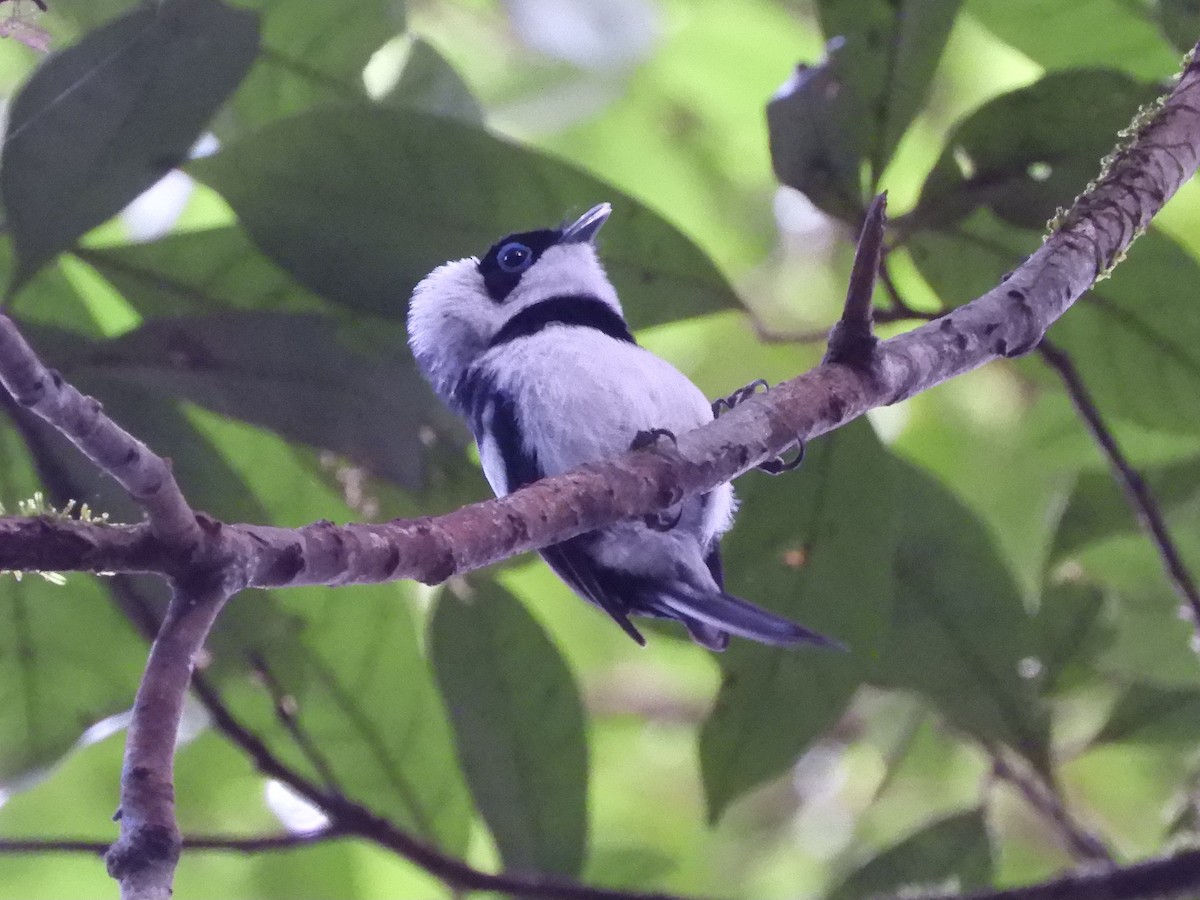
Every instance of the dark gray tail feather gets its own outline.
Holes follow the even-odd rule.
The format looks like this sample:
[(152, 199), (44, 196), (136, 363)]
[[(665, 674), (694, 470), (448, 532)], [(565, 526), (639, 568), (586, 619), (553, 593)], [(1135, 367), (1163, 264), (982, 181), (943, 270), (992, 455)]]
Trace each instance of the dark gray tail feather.
[(766, 644), (787, 647), (808, 644), (845, 651), (845, 646), (839, 642), (760, 608), (738, 597), (725, 593), (691, 597), (663, 592), (657, 597), (663, 607), (684, 623), (696, 641), (713, 650), (722, 650), (727, 642), (717, 637), (722, 632), (728, 632)]

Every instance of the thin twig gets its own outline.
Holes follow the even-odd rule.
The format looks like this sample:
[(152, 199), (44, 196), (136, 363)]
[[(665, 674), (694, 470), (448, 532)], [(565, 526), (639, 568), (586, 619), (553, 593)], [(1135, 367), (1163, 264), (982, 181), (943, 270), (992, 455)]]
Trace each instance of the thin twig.
[(1075, 409), (1108, 461), (1112, 474), (1136, 520), (1157, 551), (1168, 581), (1180, 599), (1190, 611), (1193, 626), (1200, 635), (1200, 591), (1169, 532), (1156, 497), (1124, 454), (1111, 431), (1105, 423), (1094, 400), (1079, 374), (1069, 354), (1045, 338), (1038, 347), (1041, 357), (1060, 377)]
[(532, 874), (505, 873), (497, 874), (486, 873), (423, 842), (356, 802), (324, 790), (280, 760), (261, 738), (242, 725), (225, 705), (216, 689), (199, 675), (194, 681), (193, 688), (215, 727), (248, 755), (262, 774), (282, 782), (320, 809), (340, 831), (366, 839), (392, 851), (453, 888), (464, 891), (491, 891), (531, 900), (684, 900), (678, 896), (665, 893), (630, 891), (589, 886), (560, 877)]
[(1114, 859), (1110, 851), (1101, 839), (1076, 821), (1056, 792), (1050, 787), (1029, 773), (1011, 764), (1006, 760), (1001, 751), (991, 753), (993, 775), (1015, 788), (1031, 807), (1055, 828), (1065, 847), (1078, 861), (1112, 863)]
[[(1165, 900), (1169, 898), (1195, 897), (1200, 891), (1200, 850), (1187, 850), (1177, 854), (1117, 868), (1104, 866), (1096, 866), (1035, 885), (999, 890), (984, 890), (957, 896), (956, 900)], [(946, 900), (946, 893), (926, 895), (907, 892), (903, 896), (904, 900)]]
[[(309, 832), (253, 836), (217, 835), (185, 835), (182, 839), (183, 850), (193, 852), (200, 851), (251, 854), (299, 849), (329, 841), (344, 839), (349, 835), (333, 826)], [(0, 854), (84, 853), (102, 856), (111, 848), (110, 842), (84, 839), (56, 838), (28, 838), (24, 839), (0, 839)]]

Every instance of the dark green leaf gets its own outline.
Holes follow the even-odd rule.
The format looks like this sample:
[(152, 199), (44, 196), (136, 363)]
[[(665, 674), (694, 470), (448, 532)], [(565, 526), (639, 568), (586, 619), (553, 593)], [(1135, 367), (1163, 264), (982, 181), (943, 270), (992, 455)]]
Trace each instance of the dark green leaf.
[(1200, 36), (1200, 3), (1195, 0), (1158, 0), (1149, 7), (1157, 17), (1162, 30), (1179, 53), (1186, 53), (1192, 50)]
[(800, 65), (792, 77), (768, 103), (766, 111), (773, 170), (780, 183), (800, 191), (820, 210), (845, 221), (858, 221), (863, 209), (862, 169), (869, 139), (866, 119), (849, 88), (844, 44), (834, 42), (829, 48), (825, 61), (811, 67)]
[(270, 428), (288, 438), (335, 451), (413, 490), (424, 483), (424, 460), (430, 442), (461, 444), (462, 430), (441, 407), (416, 371), (397, 322), (375, 322), (370, 335), (324, 316), (245, 313), (174, 319), (152, 319), (126, 336), (78, 350), (63, 367), (69, 376), (102, 377), (123, 389), (187, 399), (224, 414)]
[(353, 3), (297, 3), (274, 0), (237, 0), (238, 4), (261, 13), (263, 53), (232, 101), (231, 110), (238, 132), (257, 129), (265, 123), (301, 111), (321, 102), (361, 102), (365, 97), (361, 73), (374, 52), (405, 27), (404, 0), (365, 0)]
[(407, 60), (397, 83), (381, 102), (457, 119), (469, 124), (477, 125), (483, 123), (483, 110), (462, 77), (434, 47), (419, 37), (413, 37)]
[(243, 77), (258, 51), (256, 17), (228, 8), (216, 0), (170, 0), (159, 5), (143, 5), (85, 37), (79, 44), (49, 58), (17, 95), (10, 112), (0, 173), (0, 188), (18, 258), (10, 293), (86, 231), (108, 219), (183, 159), (207, 122)]
[(260, 248), (312, 290), (352, 309), (403, 319), (406, 300), (417, 281), (445, 260), (481, 253), (507, 232), (561, 222), (565, 214), (607, 198), (618, 208), (603, 232), (603, 258), (635, 327), (692, 316), (736, 303), (733, 293), (713, 264), (686, 238), (653, 213), (603, 183), (563, 163), (449, 119), (409, 110), (364, 107), (330, 110), (277, 123), (188, 168), (226, 197)]
[(1071, 354), (1077, 368), (1103, 413), (1120, 415), (1149, 428), (1192, 434), (1200, 430), (1200, 343), (1191, 336), (1200, 333), (1200, 308), (1195, 301), (1195, 288), (1200, 282), (1200, 267), (1190, 253), (1160, 232), (1150, 231), (1140, 238), (1110, 278), (1097, 284), (1050, 330), (1050, 337)]
[[(1119, 534), (1138, 533), (1140, 528), (1122, 491), (1110, 473), (1084, 472), (1078, 479), (1059, 522), (1051, 550), (1050, 559), (1060, 559), (1091, 543)], [(1189, 459), (1139, 471), (1151, 495), (1156, 498), (1164, 512), (1191, 507), (1200, 492), (1200, 459)]]
[(1022, 228), (1041, 230), (1059, 207), (1066, 207), (1100, 171), (1101, 159), (1116, 146), (1118, 131), (1128, 126), (1140, 106), (1152, 102), (1161, 91), (1157, 86), (1141, 83), (1120, 72), (1101, 68), (1049, 74), (1031, 86), (1004, 94), (987, 103), (962, 122), (948, 138), (945, 150), (924, 184), (913, 219), (922, 226), (944, 228), (984, 205), (1006, 222)]
[(1149, 743), (1168, 742), (1184, 742), (1192, 746), (1200, 736), (1200, 690), (1192, 688), (1174, 688), (1148, 684), (1134, 684), (1125, 690), (1111, 711), (1107, 722), (1093, 740), (1097, 743), (1130, 742)]
[(985, 744), (1003, 743), (1015, 748), (1044, 772), (1048, 765), (1048, 718), (1030, 679), (1022, 677), (1021, 670), (1036, 662), (1036, 645), (1030, 620), (1011, 572), (998, 553), (983, 523), (930, 475), (908, 464), (898, 464), (900, 477), (898, 508), (903, 511), (901, 538), (896, 557), (896, 596), (891, 630), (873, 679), (882, 686), (912, 690), (920, 695), (952, 723)]
[[(1006, 0), (1000, 4), (993, 0), (968, 0), (965, 10), (999, 37), (1049, 71), (1100, 65), (1115, 66), (1139, 78), (1163, 78), (1177, 71), (1178, 58), (1156, 29), (1153, 18), (1156, 14), (1164, 21), (1171, 16), (1170, 7), (1186, 5), (1189, 0), (1155, 0), (1149, 3), (1120, 0), (1073, 0), (1069, 4), (1056, 0)], [(1194, 30), (1190, 41), (1180, 47), (1180, 52), (1191, 48), (1200, 32)]]
[(1037, 657), (1040, 664), (1039, 679), (1042, 692), (1048, 694), (1061, 692), (1088, 680), (1094, 673), (1096, 656), (1113, 642), (1115, 628), (1113, 613), (1104, 590), (1094, 584), (1065, 582), (1047, 587), (1043, 592), (1039, 609), (1035, 617), (1034, 628), (1039, 647)]
[(986, 886), (992, 881), (993, 860), (986, 818), (982, 810), (975, 809), (953, 815), (927, 825), (872, 858), (842, 881), (828, 896), (828, 900), (852, 900), (895, 892), (905, 888), (953, 880), (960, 890)]
[(893, 586), (891, 561), (896, 539), (892, 462), (865, 421), (845, 428), (810, 445), (803, 468), (781, 481), (755, 474), (739, 482), (741, 501), (738, 525), (725, 541), (726, 585), (732, 591), (846, 643), (848, 652), (812, 649), (784, 650), (736, 640), (720, 660), (723, 678), (715, 708), (700, 732), (700, 759), (711, 820), (716, 820), (734, 799), (760, 783), (785, 771), (812, 741), (838, 720), (879, 652), (890, 614)]
[(846, 82), (866, 120), (869, 135), (866, 156), (873, 170), (872, 187), (877, 183), (905, 131), (922, 106), (962, 0), (819, 0), (817, 7), (823, 31), (829, 38), (840, 37), (846, 41), (840, 55)]
[[(21, 786), (13, 780), (49, 766), (71, 747), (86, 728), (107, 716), (127, 708), (132, 701), (144, 659), (145, 647), (111, 604), (95, 578), (81, 574), (70, 574), (67, 585), (51, 584), (35, 573), (25, 573), (19, 582), (11, 572), (0, 574), (0, 723), (0, 787), (11, 789)], [(0, 429), (0, 500), (10, 515), (17, 513), (17, 503), (44, 487), (35, 473), (18, 431), (7, 425)]]
[(443, 593), (430, 626), (429, 648), (436, 675), (455, 732), (458, 756), (481, 813), (489, 825), (507, 870), (578, 875), (583, 867), (587, 843), (588, 750), (583, 708), (572, 674), (550, 639), (518, 600), (491, 582), (474, 584), (469, 603)]

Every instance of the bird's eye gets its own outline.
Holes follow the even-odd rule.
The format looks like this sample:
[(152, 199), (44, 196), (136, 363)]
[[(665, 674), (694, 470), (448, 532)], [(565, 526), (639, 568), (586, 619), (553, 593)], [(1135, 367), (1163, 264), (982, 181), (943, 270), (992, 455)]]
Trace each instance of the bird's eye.
[(497, 254), (497, 263), (502, 270), (511, 274), (522, 272), (531, 264), (533, 256), (531, 249), (524, 244), (517, 242), (510, 242), (501, 247)]

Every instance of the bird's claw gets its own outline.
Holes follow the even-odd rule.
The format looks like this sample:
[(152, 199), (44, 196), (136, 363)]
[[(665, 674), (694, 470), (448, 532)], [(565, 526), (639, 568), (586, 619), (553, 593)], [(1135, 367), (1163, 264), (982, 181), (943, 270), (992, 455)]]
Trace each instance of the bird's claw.
[(782, 456), (767, 460), (759, 464), (756, 468), (770, 475), (775, 476), (796, 470), (802, 464), (805, 454), (805, 444), (801, 441), (798, 446), (798, 454), (791, 460), (784, 460)]
[(639, 430), (636, 434), (630, 446), (631, 450), (641, 450), (655, 445), (663, 437), (668, 438), (673, 444), (677, 445), (677, 439), (674, 433), (668, 429), (658, 428), (652, 428), (645, 430)]
[[(631, 444), (631, 450), (642, 450), (653, 446), (662, 438), (668, 438), (672, 443), (677, 445), (677, 439), (673, 432), (667, 429), (659, 428), (638, 431)], [(665, 513), (650, 514), (643, 517), (644, 523), (653, 530), (661, 532), (671, 531), (679, 522), (682, 515), (681, 508), (672, 519)]]
[(769, 390), (769, 385), (764, 379), (758, 379), (735, 391), (726, 397), (719, 398), (712, 403), (712, 409), (714, 418), (718, 417), (724, 412), (731, 410), (755, 394), (759, 388)]
[[(769, 390), (769, 385), (764, 379), (758, 379), (735, 391), (726, 397), (719, 398), (712, 403), (712, 407), (714, 418), (718, 417), (724, 412), (731, 410), (757, 393), (759, 389)], [(786, 462), (781, 456), (767, 460), (755, 467), (769, 475), (780, 475), (794, 470), (800, 466), (804, 457), (804, 443), (800, 442), (798, 455), (793, 459)]]

